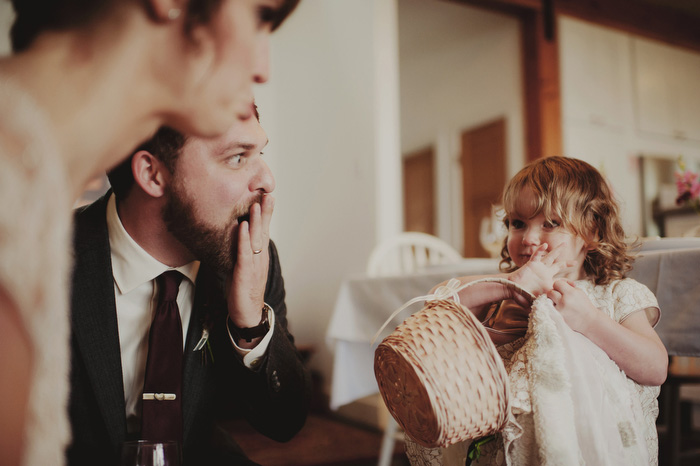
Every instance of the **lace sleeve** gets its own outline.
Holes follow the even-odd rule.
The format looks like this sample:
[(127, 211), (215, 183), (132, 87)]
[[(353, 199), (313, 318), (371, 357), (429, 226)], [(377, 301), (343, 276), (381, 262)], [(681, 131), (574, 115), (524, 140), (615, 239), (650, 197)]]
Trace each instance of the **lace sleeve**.
[(413, 441), (409, 436), (405, 435), (405, 442), (406, 454), (411, 465), (412, 466), (443, 466), (441, 448), (426, 448)]
[(615, 320), (621, 323), (634, 312), (640, 311), (644, 311), (652, 327), (658, 323), (660, 316), (660, 311), (657, 299), (648, 287), (630, 278), (628, 278), (618, 282), (613, 290), (614, 306), (614, 314)]

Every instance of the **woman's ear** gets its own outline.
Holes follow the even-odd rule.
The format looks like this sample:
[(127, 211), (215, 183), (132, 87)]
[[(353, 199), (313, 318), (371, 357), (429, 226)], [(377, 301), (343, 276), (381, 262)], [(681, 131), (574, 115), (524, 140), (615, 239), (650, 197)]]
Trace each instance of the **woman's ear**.
[(164, 196), (166, 183), (170, 180), (171, 174), (162, 162), (149, 152), (142, 150), (133, 155), (131, 163), (131, 167), (135, 182), (144, 192), (152, 197), (156, 198)]
[(221, 40), (214, 24), (211, 20), (209, 23), (200, 23), (192, 25), (189, 29), (188, 36), (188, 42), (190, 46), (191, 59), (189, 65), (192, 71), (191, 76), (193, 82), (199, 87), (209, 78), (218, 56), (220, 52), (219, 49)]
[(147, 7), (150, 14), (155, 21), (162, 22), (166, 22), (173, 21), (184, 15), (187, 5), (187, 0), (146, 0)]

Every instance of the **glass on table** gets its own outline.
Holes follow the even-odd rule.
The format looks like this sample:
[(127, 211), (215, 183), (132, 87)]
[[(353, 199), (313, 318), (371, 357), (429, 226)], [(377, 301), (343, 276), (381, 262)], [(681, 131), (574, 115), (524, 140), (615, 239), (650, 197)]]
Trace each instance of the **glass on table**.
[(129, 441), (122, 444), (121, 457), (120, 466), (182, 466), (180, 443), (173, 441), (167, 441), (161, 442), (142, 440), (136, 441)]
[(504, 240), (508, 232), (504, 224), (505, 212), (501, 206), (492, 206), (491, 215), (486, 217), (482, 218), (480, 226), (479, 238), (481, 246), (485, 249), (492, 258), (499, 258)]

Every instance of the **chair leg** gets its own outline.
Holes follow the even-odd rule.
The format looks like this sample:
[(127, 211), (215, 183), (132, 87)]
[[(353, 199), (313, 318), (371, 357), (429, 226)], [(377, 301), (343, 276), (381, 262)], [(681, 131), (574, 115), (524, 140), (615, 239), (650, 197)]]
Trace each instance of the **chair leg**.
[(394, 419), (390, 416), (389, 416), (382, 441), (378, 463), (378, 466), (390, 466), (393, 455), (393, 453), (398, 425)]

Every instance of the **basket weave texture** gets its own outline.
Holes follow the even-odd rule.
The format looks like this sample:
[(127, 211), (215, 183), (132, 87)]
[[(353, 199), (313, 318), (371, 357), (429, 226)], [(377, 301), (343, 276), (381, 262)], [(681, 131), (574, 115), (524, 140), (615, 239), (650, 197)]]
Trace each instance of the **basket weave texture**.
[(507, 421), (509, 408), (508, 377), (501, 359), (485, 328), (467, 308), (450, 299), (439, 299), (427, 302), (424, 308), (408, 318), (380, 343), (375, 352), (375, 374), (384, 402), (397, 422), (414, 441), (428, 448), (443, 447), (459, 442), (485, 436), (500, 431)]

